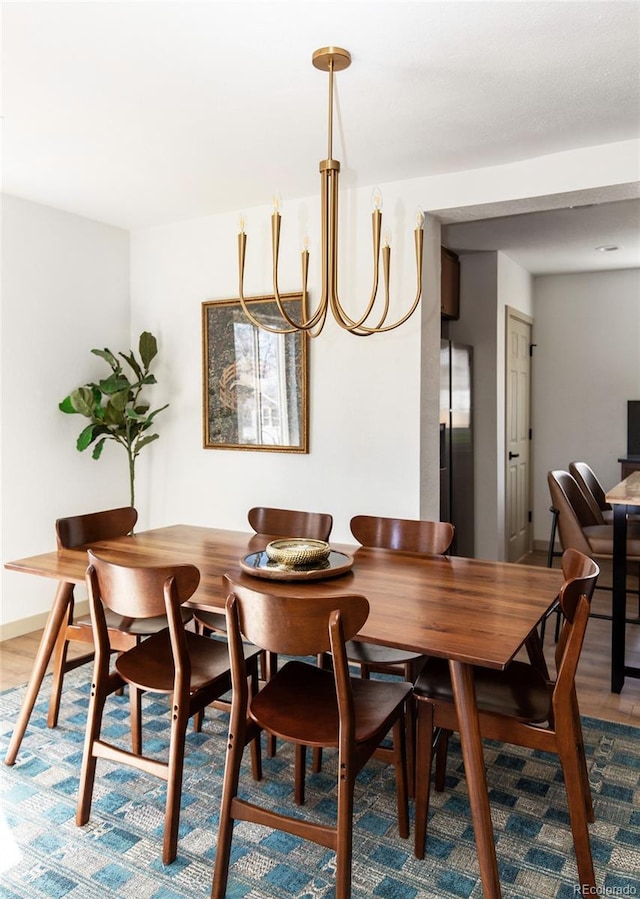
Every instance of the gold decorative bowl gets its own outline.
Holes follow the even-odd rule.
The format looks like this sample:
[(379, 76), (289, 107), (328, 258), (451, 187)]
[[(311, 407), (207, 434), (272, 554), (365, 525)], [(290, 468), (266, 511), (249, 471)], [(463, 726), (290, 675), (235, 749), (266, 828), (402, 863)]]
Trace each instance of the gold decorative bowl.
[(316, 564), (320, 564), (326, 561), (330, 552), (330, 546), (327, 542), (313, 539), (293, 538), (272, 541), (266, 547), (266, 553), (270, 561), (277, 563), (287, 568), (310, 567)]

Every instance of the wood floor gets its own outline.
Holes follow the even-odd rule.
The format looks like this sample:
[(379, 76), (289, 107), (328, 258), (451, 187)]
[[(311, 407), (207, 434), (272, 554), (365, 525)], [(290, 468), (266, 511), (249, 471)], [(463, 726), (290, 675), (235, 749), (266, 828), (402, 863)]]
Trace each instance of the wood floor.
[[(640, 726), (640, 679), (627, 678), (622, 692), (618, 695), (610, 693), (610, 622), (592, 617), (589, 623), (577, 677), (577, 686), (580, 710), (583, 715)], [(0, 689), (5, 689), (25, 683), (28, 679), (41, 632), (36, 632), (4, 641), (0, 646)], [(640, 625), (627, 625), (627, 664), (640, 668)], [(596, 591), (592, 606), (594, 612), (606, 614), (610, 611), (611, 595), (609, 591)], [(549, 619), (545, 641), (545, 650), (551, 672), (553, 668), (554, 643), (553, 638), (555, 617)], [(534, 553), (526, 560), (530, 564), (544, 565), (546, 561), (544, 553)], [(600, 580), (604, 584), (611, 584), (610, 573), (604, 564)], [(631, 595), (628, 610), (629, 617), (636, 612), (636, 598)], [(78, 653), (83, 651), (84, 647), (78, 647)]]

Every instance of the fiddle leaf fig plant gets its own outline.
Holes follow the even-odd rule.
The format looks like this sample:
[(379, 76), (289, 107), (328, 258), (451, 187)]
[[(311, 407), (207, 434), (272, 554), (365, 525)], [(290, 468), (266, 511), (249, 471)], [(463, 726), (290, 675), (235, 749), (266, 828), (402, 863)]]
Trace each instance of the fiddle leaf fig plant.
[[(141, 450), (160, 436), (156, 433), (149, 433), (157, 415), (169, 406), (168, 403), (150, 412), (150, 404), (140, 396), (144, 388), (157, 383), (155, 377), (150, 371), (150, 366), (157, 353), (157, 340), (151, 333), (145, 331), (139, 336), (138, 359), (133, 351), (113, 353), (110, 349), (91, 349), (92, 353), (102, 358), (111, 369), (111, 373), (105, 378), (97, 382), (90, 382), (73, 390), (58, 406), (61, 411), (68, 414), (80, 414), (90, 421), (77, 438), (76, 447), (78, 451), (83, 451), (93, 444), (92, 458), (99, 459), (107, 440), (115, 440), (127, 452), (131, 506), (135, 506), (135, 462)], [(120, 359), (128, 365), (126, 371)]]

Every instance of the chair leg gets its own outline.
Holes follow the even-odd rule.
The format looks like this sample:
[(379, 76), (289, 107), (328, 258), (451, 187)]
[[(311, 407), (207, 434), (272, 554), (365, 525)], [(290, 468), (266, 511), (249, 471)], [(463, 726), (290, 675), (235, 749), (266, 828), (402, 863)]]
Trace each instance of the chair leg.
[(441, 728), (437, 736), (436, 755), (435, 788), (437, 792), (443, 792), (445, 783), (448, 748), (449, 740), (452, 732)]
[(176, 699), (174, 695), (172, 699), (172, 719), (167, 777), (167, 794), (165, 810), (165, 826), (163, 842), (163, 864), (169, 864), (175, 860), (177, 853), (177, 847), (184, 761), (186, 731), (188, 722), (188, 698)]
[(399, 836), (404, 839), (408, 838), (409, 830), (408, 801), (406, 751), (406, 727), (404, 716), (396, 720), (393, 726), (393, 762), (395, 767), (396, 781), (398, 827)]
[(567, 722), (567, 727), (557, 731), (558, 751), (563, 771), (578, 873), (578, 880), (582, 894), (595, 892), (595, 879), (588, 827), (581, 768), (577, 746), (573, 720)]
[(212, 888), (211, 899), (225, 899), (228, 877), (234, 820), (232, 813), (232, 806), (237, 794), (240, 769), (245, 741), (246, 724), (230, 729), (228, 740), (222, 794), (217, 843)]
[[(278, 661), (276, 653), (266, 653), (266, 664), (265, 677), (268, 682), (276, 673)], [(266, 732), (266, 737), (267, 753), (268, 757), (274, 757), (276, 753), (276, 739), (274, 735)]]
[(132, 752), (138, 756), (142, 755), (142, 712), (141, 707), (142, 691), (137, 688), (133, 685), (129, 683), (129, 694), (130, 716), (131, 730)]
[(416, 703), (417, 707), (416, 724), (416, 749), (415, 816), (414, 853), (418, 859), (424, 859), (429, 802), (432, 759), (433, 733), (433, 706), (429, 701), (418, 699)]
[(109, 693), (105, 686), (98, 687), (97, 684), (106, 682), (93, 676), (88, 713), (82, 766), (80, 775), (76, 816), (76, 826), (82, 826), (88, 822), (91, 809), (95, 778), (97, 759), (93, 751), (94, 744), (100, 737), (102, 720), (105, 702)]
[(578, 756), (586, 816), (589, 823), (595, 822), (595, 816), (586, 760), (586, 756), (580, 719), (577, 697), (574, 689), (572, 699), (573, 726), (576, 738), (575, 740)]
[(303, 805), (305, 801), (305, 784), (306, 762), (306, 745), (296, 743), (294, 751), (295, 755), (294, 768), (294, 798), (297, 805)]
[(352, 849), (353, 829), (353, 801), (355, 774), (353, 770), (339, 759), (338, 797), (336, 851), (335, 899), (350, 899), (351, 892)]

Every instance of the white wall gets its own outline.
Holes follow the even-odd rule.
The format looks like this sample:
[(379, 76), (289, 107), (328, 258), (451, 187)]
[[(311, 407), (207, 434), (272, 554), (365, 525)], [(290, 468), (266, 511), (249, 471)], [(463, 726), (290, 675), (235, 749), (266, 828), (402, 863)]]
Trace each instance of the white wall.
[[(60, 516), (128, 504), (127, 456), (115, 446), (106, 445), (102, 460), (93, 461), (89, 451), (79, 454), (74, 442), (87, 421), (79, 416), (66, 416), (56, 408), (69, 391), (90, 379), (109, 373), (103, 362), (89, 352), (93, 348), (129, 349), (129, 239), (128, 232), (6, 195), (2, 199), (2, 468), (0, 477), (2, 518), (2, 558), (4, 562), (55, 548), (54, 521)], [(49, 611), (54, 588), (53, 582), (2, 570), (2, 636), (12, 635), (10, 623)]]
[[(245, 529), (247, 509), (257, 504), (328, 511), (334, 515), (333, 540), (350, 540), (349, 521), (354, 514), (375, 512), (417, 518), (420, 512), (420, 447), (421, 397), (419, 377), (422, 311), (398, 331), (362, 339), (342, 332), (331, 321), (310, 347), (310, 452), (306, 455), (202, 448), (202, 420), (201, 301), (237, 296), (236, 215), (222, 215), (132, 233), (133, 328), (149, 327), (160, 339), (159, 382), (166, 386), (172, 399), (149, 468), (152, 524), (160, 525), (178, 521)], [(343, 302), (353, 314), (368, 303), (371, 279), (370, 189), (345, 192), (340, 251), (340, 290)], [(283, 205), (281, 290), (298, 289), (302, 227), (309, 233), (312, 259), (309, 282), (312, 303), (318, 298), (319, 211), (316, 199)], [(412, 229), (418, 197), (405, 187), (404, 194), (385, 192), (385, 217), (393, 229), (392, 293), (406, 309), (415, 295)], [(271, 210), (265, 207), (247, 211), (247, 295), (269, 294), (271, 281), (268, 229)], [(429, 292), (423, 306), (436, 308), (438, 298)], [(439, 337), (439, 317), (436, 313), (434, 339)]]
[(536, 277), (534, 281), (534, 341), (537, 345), (533, 356), (534, 462), (534, 538), (543, 542), (548, 541), (551, 517), (548, 511), (550, 502), (546, 478), (549, 469), (567, 469), (570, 461), (579, 460), (589, 462), (606, 489), (620, 481), (619, 457), (627, 453), (627, 400), (640, 398), (640, 269), (616, 271)]

